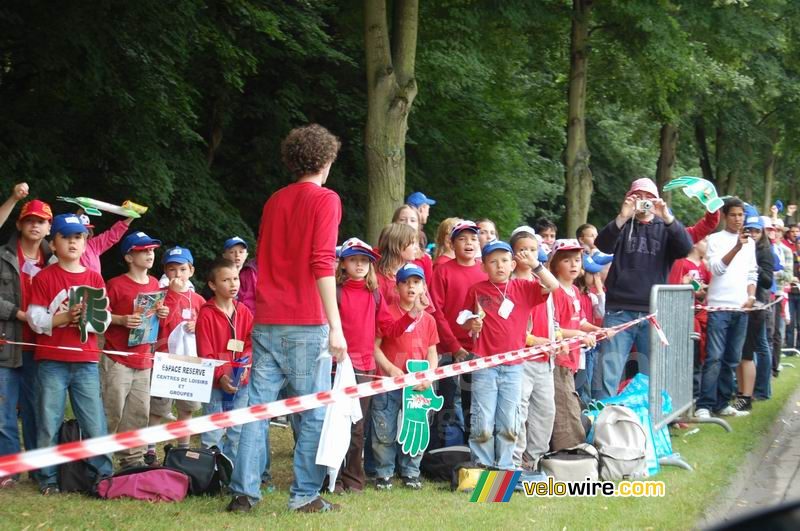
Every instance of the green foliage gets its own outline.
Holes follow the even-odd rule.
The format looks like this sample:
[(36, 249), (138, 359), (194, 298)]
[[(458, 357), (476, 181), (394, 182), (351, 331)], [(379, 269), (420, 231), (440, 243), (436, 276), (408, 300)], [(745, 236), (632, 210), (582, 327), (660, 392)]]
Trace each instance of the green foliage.
[[(152, 208), (136, 225), (169, 243), (190, 246), (202, 265), (218, 253), (221, 242), (235, 233), (254, 243), (263, 203), (274, 190), (290, 182), (279, 156), (280, 142), (290, 128), (309, 121), (321, 122), (342, 138), (343, 147), (328, 183), (342, 198), (345, 211), (339, 237), (365, 236), (366, 176), (362, 139), (366, 108), (362, 1), (194, 0), (87, 3), (9, 0), (0, 5), (0, 190), (26, 179), (34, 196), (52, 201), (56, 195), (84, 195), (117, 203), (129, 198)], [(715, 180), (759, 204), (764, 190), (764, 160), (771, 150), (776, 154), (774, 197), (796, 201), (795, 175), (800, 164), (800, 41), (800, 4), (792, 1), (616, 0), (592, 4), (587, 103), (587, 133), (595, 184), (589, 221), (601, 226), (614, 216), (631, 179), (655, 174), (659, 129), (664, 122), (678, 125), (679, 139), (675, 175), (702, 175), (696, 131), (702, 130)], [(410, 118), (407, 148), (407, 193), (418, 189), (439, 200), (428, 223), (429, 237), (443, 217), (493, 218), (504, 237), (516, 226), (545, 215), (560, 223), (564, 212), (563, 183), (571, 4), (562, 0), (451, 0), (421, 3), (416, 73), (419, 89)], [(122, 268), (116, 253), (104, 257), (109, 274)], [(690, 205), (676, 199), (676, 213), (684, 220), (679, 210)], [(97, 221), (101, 231), (113, 220), (107, 217)]]

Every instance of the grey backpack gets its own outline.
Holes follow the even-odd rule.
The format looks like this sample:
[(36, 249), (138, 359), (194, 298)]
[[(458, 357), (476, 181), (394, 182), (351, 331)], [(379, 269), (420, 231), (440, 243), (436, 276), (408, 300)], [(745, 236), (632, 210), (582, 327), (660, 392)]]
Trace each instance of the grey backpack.
[(616, 405), (607, 405), (599, 413), (594, 423), (593, 430), (593, 444), (598, 449), (600, 464), (600, 479), (607, 480), (635, 479), (644, 477), (648, 474), (645, 454), (647, 442), (645, 431), (636, 413), (628, 407)]
[(590, 444), (583, 443), (573, 447), (560, 450), (543, 455), (539, 461), (540, 470), (558, 481), (565, 481), (582, 482), (588, 480), (596, 481), (598, 477), (598, 451)]

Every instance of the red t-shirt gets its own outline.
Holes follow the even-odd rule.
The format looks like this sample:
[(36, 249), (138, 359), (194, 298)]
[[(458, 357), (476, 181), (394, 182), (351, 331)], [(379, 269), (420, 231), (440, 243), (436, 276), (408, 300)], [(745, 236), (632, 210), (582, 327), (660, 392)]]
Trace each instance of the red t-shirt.
[[(399, 295), (396, 289), (397, 284), (395, 275), (385, 275), (379, 272), (376, 274), (378, 281), (378, 288), (382, 299), (386, 302), (387, 306), (391, 306), (397, 304), (399, 300)], [(426, 283), (426, 288), (428, 295), (430, 304), (426, 310), (426, 313), (435, 314), (436, 305), (433, 300)]]
[[(220, 309), (216, 305), (214, 299), (210, 299), (200, 308), (195, 329), (198, 357), (222, 360), (230, 362), (237, 358), (250, 357), (252, 363), (252, 351), (251, 334), (253, 326), (253, 319), (252, 315), (244, 304), (234, 301), (235, 311), (230, 318)], [(233, 380), (233, 366), (228, 363), (215, 368), (214, 381), (213, 387), (219, 388), (219, 378), (223, 375), (227, 375)], [(231, 339), (243, 340), (245, 349), (240, 353), (228, 349), (228, 344)], [(248, 383), (250, 371), (246, 368), (242, 368), (240, 383), (240, 388)]]
[[(29, 305), (41, 306), (47, 308), (52, 317), (59, 311), (68, 311), (69, 303), (69, 291), (71, 287), (87, 286), (97, 288), (105, 288), (105, 284), (101, 276), (97, 273), (88, 269), (79, 273), (70, 272), (63, 269), (59, 264), (55, 263), (46, 267), (35, 276), (33, 280)], [(90, 333), (85, 344), (80, 342), (80, 333), (78, 327), (74, 325), (68, 325), (63, 327), (53, 327), (50, 336), (43, 334), (36, 334), (36, 340), (37, 346), (35, 352), (34, 359), (38, 361), (47, 360), (66, 362), (98, 362), (97, 342), (95, 334)], [(89, 350), (79, 351), (73, 351), (50, 348), (47, 346), (58, 346), (75, 347)]]
[[(550, 318), (548, 314), (548, 300), (550, 296), (549, 293), (545, 298), (545, 303), (536, 305), (531, 312), (531, 334), (537, 337), (551, 340), (549, 326)], [(533, 361), (542, 362), (549, 362), (549, 353), (544, 353), (545, 357), (540, 359), (538, 358)]]
[[(474, 352), (482, 357), (514, 351), (525, 347), (525, 343), (529, 318), (534, 307), (546, 302), (547, 296), (542, 293), (542, 288), (538, 280), (511, 279), (507, 283), (495, 284), (487, 280), (478, 283), (469, 288), (461, 309), (468, 309), (475, 313), (479, 313), (481, 309), (484, 311), (483, 326), (475, 343)], [(513, 302), (513, 308), (505, 320), (498, 314), (505, 294), (505, 298)], [(510, 365), (522, 363), (522, 360), (506, 363)]]
[[(426, 312), (422, 312), (412, 330), (406, 331), (396, 338), (383, 337), (380, 349), (391, 363), (406, 372), (406, 360), (423, 360), (427, 359), (428, 350), (430, 346), (435, 346), (439, 341), (435, 322), (432, 316)], [(388, 307), (388, 311), (393, 320), (397, 321), (406, 313), (396, 303)], [(379, 368), (378, 373), (383, 376), (389, 376)]]
[(440, 256), (433, 260), (432, 268), (434, 272), (435, 272), (438, 267), (444, 264), (453, 260), (455, 260), (454, 259), (446, 255), (440, 255)]
[(487, 275), (478, 262), (471, 266), (461, 266), (457, 260), (452, 260), (439, 266), (434, 273), (430, 288), (431, 297), (434, 303), (440, 310), (434, 314), (440, 339), (438, 349), (440, 353), (456, 353), (461, 347), (471, 352), (474, 347), (474, 342), (468, 331), (456, 323), (457, 315), (464, 309), (463, 302), (468, 291), (474, 284), (487, 280)]
[(379, 329), (382, 337), (390, 336), (395, 337), (403, 333), (406, 328), (415, 321), (406, 311), (396, 324), (390, 313), (383, 297), (379, 297), (380, 304), (376, 310), (375, 296), (371, 291), (367, 290), (365, 281), (349, 279), (339, 287), (339, 308), (343, 331), (347, 344), (349, 356), (355, 369), (362, 371), (374, 370), (376, 366), (374, 355), (374, 345), (377, 332)]
[(261, 220), (257, 261), (258, 269), (255, 322), (259, 324), (302, 325), (320, 325), (328, 323), (317, 289), (317, 279), (334, 276), (335, 250), (342, 210), (340, 198), (334, 191), (309, 182), (291, 184), (275, 192), (265, 204)]
[[(569, 294), (561, 285), (552, 293), (554, 308), (554, 320), (558, 322), (561, 329), (573, 330), (578, 331), (582, 323), (586, 318), (578, 291), (578, 288), (573, 286), (573, 294)], [(556, 355), (554, 364), (568, 368), (575, 372), (578, 370), (580, 359), (580, 352), (581, 348), (580, 344), (576, 344), (570, 350), (569, 355)]]
[(158, 341), (156, 345), (156, 351), (165, 352), (168, 350), (168, 340), (169, 336), (178, 326), (190, 321), (196, 321), (201, 307), (206, 303), (204, 298), (192, 290), (185, 292), (176, 292), (172, 290), (166, 289), (166, 295), (164, 303), (169, 309), (169, 313), (167, 318), (161, 320), (159, 330)]
[(433, 272), (432, 259), (427, 253), (423, 253), (421, 257), (412, 261), (415, 264), (422, 268), (425, 274), (426, 280), (429, 284), (431, 281)]
[[(17, 243), (17, 252), (21, 293), (21, 301), (20, 310), (24, 312), (27, 310), (31, 294), (32, 280), (45, 265), (44, 257), (41, 249), (37, 247), (37, 258), (34, 260), (30, 260), (25, 257), (19, 242)], [(26, 322), (22, 322), (22, 342), (31, 343), (35, 342), (35, 334)], [(25, 347), (24, 350), (29, 350), (30, 347)], [(16, 320), (16, 315), (11, 317)]]
[(707, 284), (710, 283), (711, 275), (703, 261), (698, 265), (687, 258), (683, 258), (675, 261), (668, 277), (668, 284), (683, 284), (683, 278), (688, 274), (691, 279), (701, 281)]
[[(107, 284), (107, 290), (110, 306), (110, 311), (115, 315), (131, 315), (134, 311), (134, 303), (138, 294), (143, 293), (151, 293), (160, 291), (158, 280), (148, 274), (148, 284), (141, 284), (136, 282), (127, 275), (123, 274), (109, 280)], [(106, 349), (134, 353), (139, 355), (128, 356), (108, 355), (111, 360), (135, 369), (146, 369), (152, 367), (152, 359), (150, 355), (152, 348), (151, 344), (128, 346), (128, 341), (131, 329), (120, 325), (111, 325), (105, 333)]]

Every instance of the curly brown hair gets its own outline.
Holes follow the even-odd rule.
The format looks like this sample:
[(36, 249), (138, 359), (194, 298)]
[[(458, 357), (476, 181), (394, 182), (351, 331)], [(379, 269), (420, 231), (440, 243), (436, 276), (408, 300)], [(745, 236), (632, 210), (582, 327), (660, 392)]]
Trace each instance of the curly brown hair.
[(292, 129), (281, 144), (281, 151), (282, 161), (296, 179), (309, 175), (319, 173), (326, 164), (331, 163), (336, 159), (341, 143), (338, 138), (320, 124), (311, 124)]

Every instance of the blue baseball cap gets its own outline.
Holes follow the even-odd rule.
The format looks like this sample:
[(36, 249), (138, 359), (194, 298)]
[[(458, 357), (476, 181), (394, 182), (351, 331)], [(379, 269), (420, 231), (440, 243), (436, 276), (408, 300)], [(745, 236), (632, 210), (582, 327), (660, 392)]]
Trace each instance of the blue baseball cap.
[(415, 207), (419, 207), (424, 204), (435, 205), (436, 201), (428, 197), (421, 192), (414, 192), (408, 196), (406, 200), (406, 203)]
[(593, 257), (583, 252), (583, 268), (586, 272), (591, 274), (598, 273), (602, 271), (604, 266), (596, 262)]
[(248, 246), (245, 240), (237, 236), (235, 236), (225, 241), (223, 245), (223, 250), (226, 250), (233, 246), (238, 245), (243, 245), (248, 250)]
[(123, 255), (129, 254), (130, 252), (157, 248), (161, 246), (161, 241), (152, 238), (142, 231), (137, 231), (126, 236), (121, 243), (121, 251)]
[(764, 226), (756, 208), (749, 204), (745, 206), (744, 211), (745, 219), (744, 228), (748, 229), (751, 228), (755, 228), (763, 231)]
[(424, 272), (422, 268), (417, 265), (413, 263), (407, 263), (397, 271), (396, 276), (396, 282), (399, 283), (407, 281), (410, 277), (415, 276), (420, 277), (424, 281), (426, 280)]
[(500, 250), (510, 252), (513, 256), (513, 251), (511, 247), (508, 243), (498, 240), (494, 240), (489, 242), (482, 248), (481, 253), (482, 257), (486, 257), (493, 252)]
[(60, 233), (63, 237), (67, 237), (77, 233), (81, 233), (88, 234), (88, 230), (76, 214), (62, 214), (55, 217), (52, 222), (51, 231), (54, 235)]
[(188, 264), (193, 265), (193, 256), (190, 250), (186, 248), (178, 246), (176, 246), (167, 250), (163, 258), (163, 264), (165, 265), (170, 263), (181, 264), (187, 263)]

